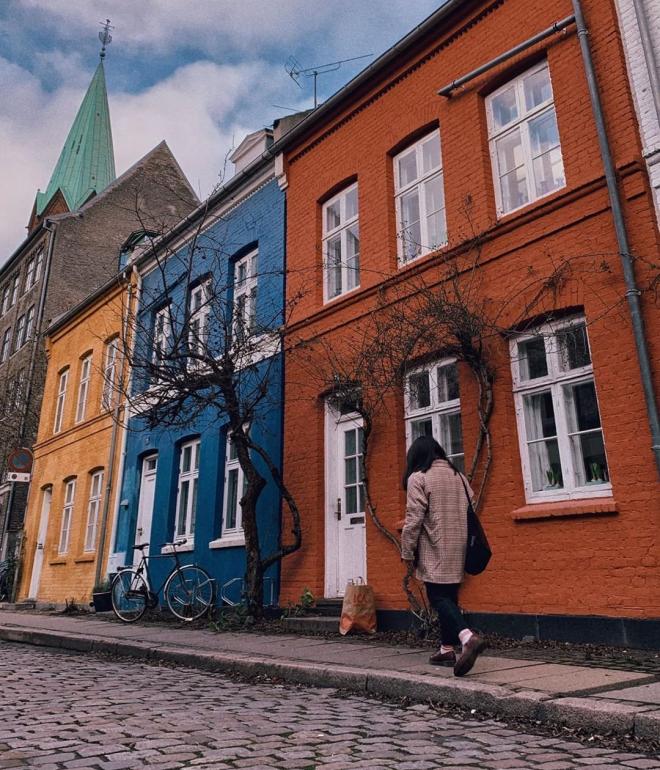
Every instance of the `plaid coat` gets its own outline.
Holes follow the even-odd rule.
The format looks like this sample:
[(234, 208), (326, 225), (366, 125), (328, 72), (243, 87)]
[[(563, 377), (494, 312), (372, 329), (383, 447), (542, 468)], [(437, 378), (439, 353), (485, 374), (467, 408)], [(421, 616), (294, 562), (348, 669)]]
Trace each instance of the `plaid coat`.
[[(407, 500), (405, 524), (402, 533), (402, 558), (406, 560), (416, 560), (416, 576), (420, 581), (434, 583), (459, 583), (463, 580), (467, 533), (467, 499), (461, 479), (444, 460), (435, 460), (427, 472), (415, 472), (409, 477), (407, 489)], [(472, 498), (473, 493), (465, 477), (462, 477)]]

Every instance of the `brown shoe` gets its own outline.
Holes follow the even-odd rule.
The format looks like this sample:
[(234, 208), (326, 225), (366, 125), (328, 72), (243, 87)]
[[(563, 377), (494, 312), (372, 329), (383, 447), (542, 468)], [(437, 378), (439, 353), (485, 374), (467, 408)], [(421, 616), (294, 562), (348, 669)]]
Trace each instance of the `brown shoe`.
[(443, 652), (439, 649), (437, 652), (430, 656), (429, 663), (433, 665), (452, 667), (456, 664), (456, 656), (454, 652)]
[(487, 645), (486, 641), (474, 633), (464, 647), (454, 666), (454, 675), (458, 677), (463, 676), (471, 670), (479, 654), (483, 652)]

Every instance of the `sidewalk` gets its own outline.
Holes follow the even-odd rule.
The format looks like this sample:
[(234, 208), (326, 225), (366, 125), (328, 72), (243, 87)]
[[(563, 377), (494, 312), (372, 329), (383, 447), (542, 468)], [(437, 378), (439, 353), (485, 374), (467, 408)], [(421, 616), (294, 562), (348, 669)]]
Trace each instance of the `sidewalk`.
[(615, 669), (483, 655), (469, 675), (458, 680), (450, 669), (430, 666), (427, 662), (429, 650), (392, 647), (337, 638), (338, 640), (294, 635), (226, 632), (222, 633), (179, 626), (125, 625), (87, 616), (72, 617), (2, 610), (0, 614), (0, 640), (63, 648), (83, 652), (101, 652), (248, 676), (267, 676), (307, 685), (345, 689), (357, 693), (402, 697), (415, 701), (458, 705), (503, 718), (521, 718), (555, 724), (567, 724), (597, 733), (633, 734), (643, 742), (660, 742), (660, 677), (653, 674)]

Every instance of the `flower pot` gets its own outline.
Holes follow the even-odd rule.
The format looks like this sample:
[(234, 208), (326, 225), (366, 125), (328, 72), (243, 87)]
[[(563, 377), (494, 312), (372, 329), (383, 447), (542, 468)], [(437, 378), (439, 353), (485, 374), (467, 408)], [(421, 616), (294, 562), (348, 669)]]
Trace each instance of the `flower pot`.
[(92, 595), (92, 604), (96, 612), (108, 612), (112, 611), (111, 591), (104, 591), (102, 592), (94, 592)]

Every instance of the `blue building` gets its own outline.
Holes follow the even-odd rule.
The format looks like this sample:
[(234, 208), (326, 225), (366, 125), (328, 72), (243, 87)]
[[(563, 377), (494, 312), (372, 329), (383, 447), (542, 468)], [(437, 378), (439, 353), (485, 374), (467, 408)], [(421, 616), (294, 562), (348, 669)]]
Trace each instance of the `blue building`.
[[(178, 333), (173, 327), (184, 329), (193, 350), (195, 344), (221, 345), (222, 326), (251, 331), (276, 328), (284, 322), (285, 197), (275, 176), (274, 162), (267, 151), (273, 141), (272, 130), (264, 129), (248, 136), (232, 155), (236, 174), (201, 207), (164, 238), (150, 245), (148, 237), (128, 260), (140, 274), (135, 346), (152, 347), (154, 356)], [(211, 405), (203, 409), (196, 406), (184, 424), (150, 425), (143, 413), (134, 413), (128, 421), (109, 570), (140, 561), (132, 546), (148, 541), (151, 556), (167, 552), (163, 545), (178, 538), (187, 541), (177, 548), (183, 562), (200, 564), (217, 582), (219, 598), (233, 603), (240, 600), (245, 566), (245, 552), (240, 501), (244, 482), (223, 411)], [(279, 469), (282, 464), (282, 357), (278, 345), (271, 345), (257, 364), (245, 367), (243, 388), (266, 384), (269, 391), (258, 402), (249, 426), (251, 438), (264, 449)], [(278, 549), (280, 521), (280, 494), (265, 465), (257, 469), (268, 482), (259, 498), (257, 512), (261, 551), (264, 556)], [(278, 601), (279, 563), (265, 572), (264, 597), (266, 605)], [(150, 561), (155, 590), (160, 586), (174, 563), (169, 557)], [(211, 285), (226, 287), (226, 308), (207, 300)], [(150, 384), (139, 371), (133, 371), (133, 390), (148, 392)]]

